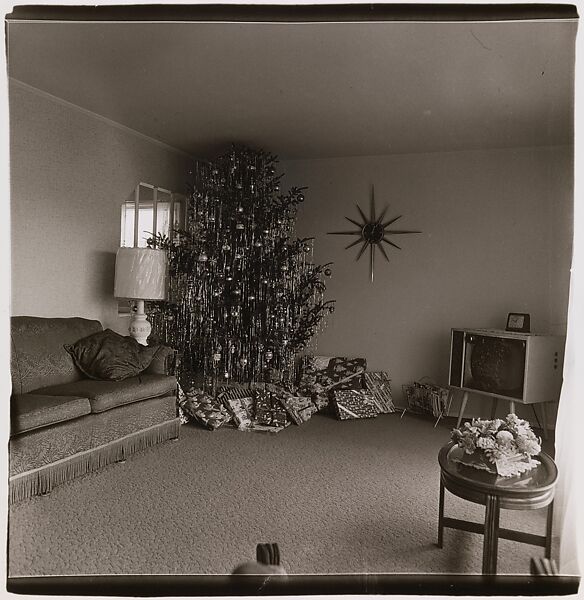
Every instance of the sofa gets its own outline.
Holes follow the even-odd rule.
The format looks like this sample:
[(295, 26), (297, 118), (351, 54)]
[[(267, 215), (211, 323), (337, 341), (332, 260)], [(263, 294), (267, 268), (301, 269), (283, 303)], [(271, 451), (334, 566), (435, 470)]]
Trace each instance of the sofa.
[(14, 503), (33, 496), (50, 492), (55, 486), (114, 462), (122, 461), (130, 454), (166, 440), (178, 438), (180, 425), (176, 405), (177, 379), (168, 372), (174, 352), (164, 346), (156, 351), (149, 366), (137, 375), (118, 381), (92, 379), (82, 372), (65, 347), (103, 330), (100, 321), (78, 318), (49, 318), (26, 316), (11, 317), (11, 375), (12, 383), (9, 450), (9, 502)]

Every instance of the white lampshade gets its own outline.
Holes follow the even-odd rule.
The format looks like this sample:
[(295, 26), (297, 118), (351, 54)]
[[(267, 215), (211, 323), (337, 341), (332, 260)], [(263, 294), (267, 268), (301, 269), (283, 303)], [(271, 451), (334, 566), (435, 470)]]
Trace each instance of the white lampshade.
[(167, 251), (156, 249), (128, 247), (120, 247), (117, 252), (116, 259), (114, 297), (121, 298), (148, 300), (161, 300), (166, 298)]

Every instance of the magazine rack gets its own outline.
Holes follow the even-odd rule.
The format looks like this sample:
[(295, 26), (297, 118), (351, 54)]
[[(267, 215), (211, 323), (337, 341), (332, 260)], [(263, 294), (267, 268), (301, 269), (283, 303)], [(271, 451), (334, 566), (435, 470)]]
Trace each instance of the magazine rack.
[(405, 384), (402, 387), (407, 406), (406, 410), (418, 414), (430, 414), (436, 418), (435, 427), (443, 416), (447, 415), (450, 409), (453, 397), (453, 393), (451, 389), (446, 387), (440, 386), (429, 381), (424, 381), (425, 377), (420, 380)]

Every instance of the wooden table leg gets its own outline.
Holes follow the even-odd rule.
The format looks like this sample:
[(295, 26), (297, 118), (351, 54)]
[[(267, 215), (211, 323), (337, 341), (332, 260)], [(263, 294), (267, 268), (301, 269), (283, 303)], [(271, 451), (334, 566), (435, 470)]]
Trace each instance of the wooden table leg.
[(460, 425), (468, 399), (469, 393), (465, 390), (462, 398), (461, 405), (460, 409), (456, 426), (459, 429)]
[(443, 534), (444, 526), (443, 528), (444, 508), (444, 485), (441, 478), (440, 482), (439, 505), (438, 533), (438, 539), (437, 546), (442, 549), (443, 546)]
[(548, 507), (547, 513), (546, 524), (546, 537), (545, 554), (545, 558), (549, 559), (551, 558), (552, 540), (553, 514), (553, 500)]
[(543, 437), (546, 441), (548, 438), (548, 434), (546, 407), (545, 408), (546, 403), (544, 401), (542, 404), (541, 402), (542, 422)]
[(498, 495), (486, 495), (486, 502), (483, 552), (483, 560), (482, 571), (483, 575), (492, 575), (496, 574), (497, 568), (498, 539), (499, 520), (500, 506)]

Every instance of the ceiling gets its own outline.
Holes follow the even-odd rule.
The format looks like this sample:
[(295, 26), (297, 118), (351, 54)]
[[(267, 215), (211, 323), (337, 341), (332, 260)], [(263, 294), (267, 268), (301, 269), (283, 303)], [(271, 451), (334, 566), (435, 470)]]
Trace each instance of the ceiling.
[(573, 142), (574, 50), (577, 21), (538, 21), (518, 22), (370, 22), (280, 23), (8, 22), (8, 76), (115, 121), (200, 158), (213, 156), (234, 141), (268, 149), (283, 159), (370, 155), (567, 144)]

